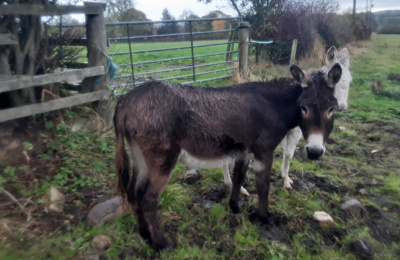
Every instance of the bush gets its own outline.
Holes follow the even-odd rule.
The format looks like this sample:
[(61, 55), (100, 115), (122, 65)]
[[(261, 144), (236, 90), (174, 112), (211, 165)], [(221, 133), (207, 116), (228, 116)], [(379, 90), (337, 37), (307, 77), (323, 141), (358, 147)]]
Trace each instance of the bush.
[(366, 40), (370, 39), (372, 33), (372, 29), (365, 23), (365, 21), (360, 18), (357, 18), (354, 25), (354, 33), (356, 40)]

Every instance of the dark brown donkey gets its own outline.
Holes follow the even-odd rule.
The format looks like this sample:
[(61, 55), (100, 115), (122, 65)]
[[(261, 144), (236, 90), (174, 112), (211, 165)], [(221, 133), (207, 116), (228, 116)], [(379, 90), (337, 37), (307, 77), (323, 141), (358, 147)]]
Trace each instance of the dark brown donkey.
[[(171, 172), (179, 159), (191, 166), (197, 166), (201, 168), (206, 165), (213, 168), (234, 159), (233, 186), (229, 204), (234, 214), (239, 212), (238, 199), (249, 162), (248, 154), (253, 152), (255, 160), (256, 185), (259, 198), (258, 216), (264, 223), (268, 223), (268, 197), (270, 182), (270, 176), (274, 150), (289, 130), (299, 125), (307, 143), (305, 149), (310, 159), (318, 159), (324, 152), (324, 142), (333, 127), (333, 111), (338, 105), (333, 89), (341, 76), (341, 67), (337, 64), (326, 74), (320, 71), (308, 75), (293, 64), (290, 69), (293, 78), (281, 78), (269, 82), (247, 83), (233, 86), (213, 88), (194, 87), (162, 82), (147, 82), (120, 98), (115, 111), (114, 121), (117, 140), (116, 145), (116, 168), (118, 173), (120, 191), (125, 194), (137, 218), (141, 236), (147, 240), (155, 250), (165, 250), (171, 245), (165, 238), (157, 216), (157, 209), (161, 192), (169, 181)], [(125, 149), (124, 138), (129, 146), (133, 162), (132, 175), (130, 171), (129, 157)]]

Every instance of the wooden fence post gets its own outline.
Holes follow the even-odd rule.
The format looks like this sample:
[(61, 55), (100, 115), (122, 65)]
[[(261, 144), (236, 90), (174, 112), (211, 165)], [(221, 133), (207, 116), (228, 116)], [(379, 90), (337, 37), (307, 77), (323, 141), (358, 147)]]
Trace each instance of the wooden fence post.
[(290, 65), (294, 64), (296, 60), (295, 57), (296, 59), (297, 45), (298, 41), (297, 39), (293, 39), (292, 46), (291, 55), (290, 57), (290, 61), (289, 65)]
[(239, 49), (238, 47), (239, 55), (239, 72), (241, 76), (244, 80), (247, 80), (248, 72), (248, 62), (249, 42), (249, 31), (250, 27), (249, 22), (240, 22), (238, 27), (239, 31), (238, 33), (239, 41)]
[[(107, 57), (108, 53), (107, 46), (107, 41), (105, 25), (104, 17), (104, 13), (106, 5), (105, 3), (88, 2), (84, 2), (84, 6), (101, 6), (103, 11), (101, 14), (86, 14), (86, 30), (87, 42), (88, 64), (89, 67), (102, 66), (107, 70), (108, 64)], [(83, 92), (89, 92), (102, 89), (109, 86), (109, 75), (104, 75), (100, 81), (96, 83), (97, 77), (93, 77), (87, 78), (82, 82), (83, 88), (82, 87)]]
[[(100, 6), (102, 11), (100, 14), (86, 14), (86, 31), (87, 41), (88, 63), (88, 67), (104, 66), (106, 72), (99, 81), (99, 77), (94, 77), (86, 78), (82, 83), (82, 89), (83, 93), (100, 90), (109, 90), (110, 84), (109, 72), (107, 71), (108, 65), (108, 57), (107, 40), (104, 13), (106, 7), (106, 3), (92, 2), (84, 2), (84, 6)], [(108, 100), (100, 100), (97, 113), (105, 120), (108, 126), (112, 121), (113, 111), (112, 106), (112, 102), (109, 98)]]

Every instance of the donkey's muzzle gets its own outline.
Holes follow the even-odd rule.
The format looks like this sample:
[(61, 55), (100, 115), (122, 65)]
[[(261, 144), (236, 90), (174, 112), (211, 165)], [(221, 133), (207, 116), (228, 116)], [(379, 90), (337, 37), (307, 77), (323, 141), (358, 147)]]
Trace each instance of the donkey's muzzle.
[(319, 147), (306, 146), (305, 148), (307, 155), (308, 159), (312, 160), (316, 160), (320, 158), (324, 153), (324, 149)]

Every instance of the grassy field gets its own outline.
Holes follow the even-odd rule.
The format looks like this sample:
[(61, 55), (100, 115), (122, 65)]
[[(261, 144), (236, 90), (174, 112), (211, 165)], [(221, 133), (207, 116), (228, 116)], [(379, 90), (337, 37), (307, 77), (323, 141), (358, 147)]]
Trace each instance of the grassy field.
[[(0, 259), (85, 259), (92, 255), (100, 255), (100, 259), (126, 259), (149, 258), (172, 259), (356, 259), (366, 252), (360, 249), (360, 240), (368, 247), (370, 255), (363, 255), (365, 259), (400, 259), (400, 35), (374, 35), (371, 42), (361, 42), (348, 46), (351, 57), (351, 71), (353, 76), (347, 110), (336, 114), (335, 127), (327, 143), (327, 152), (323, 159), (314, 162), (306, 159), (303, 153), (304, 140), (300, 142), (291, 165), (290, 174), (294, 181), (293, 190), (284, 190), (280, 174), (282, 147), (277, 147), (273, 170), (270, 197), (270, 208), (276, 227), (272, 229), (252, 224), (248, 217), (256, 210), (257, 200), (254, 175), (250, 167), (244, 186), (252, 195), (241, 199), (242, 214), (232, 214), (228, 208), (229, 189), (223, 183), (222, 169), (200, 171), (202, 178), (191, 185), (185, 181), (186, 166), (179, 164), (175, 169), (171, 181), (162, 195), (159, 213), (167, 238), (175, 244), (172, 252), (157, 254), (147, 245), (139, 235), (134, 215), (126, 215), (101, 227), (91, 228), (85, 223), (85, 214), (97, 203), (114, 196), (116, 181), (114, 165), (114, 137), (112, 131), (72, 130), (79, 121), (98, 122), (90, 107), (78, 107), (63, 114), (61, 119), (59, 114), (37, 119), (38, 123), (16, 128), (13, 136), (19, 138), (32, 160), (29, 165), (20, 163), (25, 159), (19, 154), (15, 154), (12, 161), (0, 164), (0, 187), (10, 192), (25, 206), (23, 210), (2, 193), (0, 197)], [(67, 196), (64, 213), (45, 213), (45, 192), (51, 185), (56, 187)], [(264, 67), (252, 67), (256, 78), (270, 77), (288, 73), (287, 68), (268, 65)], [(96, 234), (106, 234), (113, 240), (110, 248), (103, 252), (98, 252), (89, 245)], [(334, 218), (334, 227), (322, 227), (313, 220), (313, 212), (323, 210)], [(345, 213), (341, 209), (341, 204), (351, 198), (359, 199), (364, 209), (358, 214)], [(27, 221), (27, 210), (33, 219)]]

